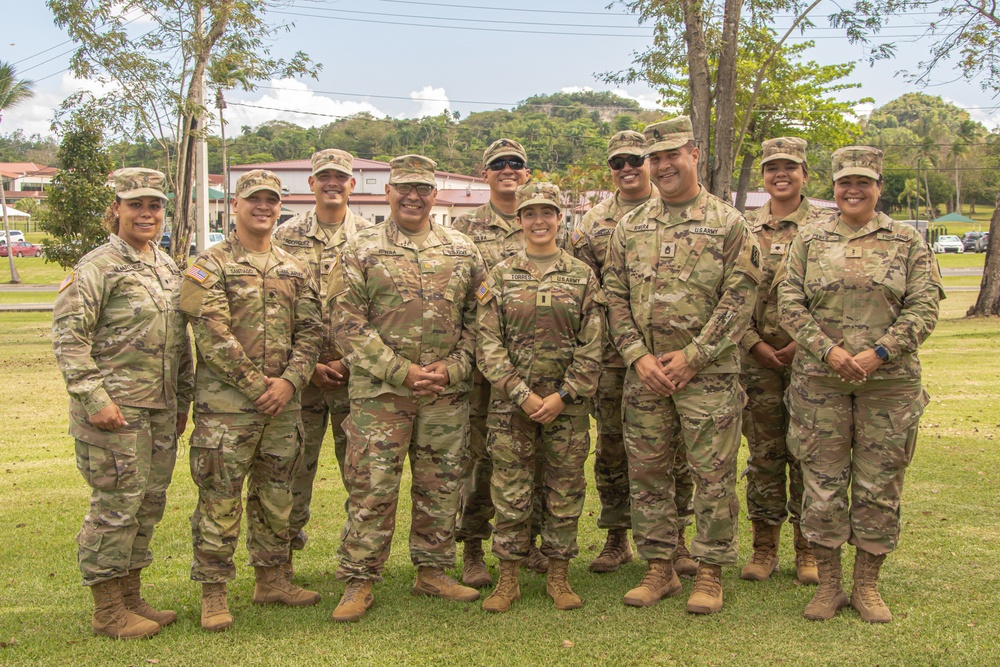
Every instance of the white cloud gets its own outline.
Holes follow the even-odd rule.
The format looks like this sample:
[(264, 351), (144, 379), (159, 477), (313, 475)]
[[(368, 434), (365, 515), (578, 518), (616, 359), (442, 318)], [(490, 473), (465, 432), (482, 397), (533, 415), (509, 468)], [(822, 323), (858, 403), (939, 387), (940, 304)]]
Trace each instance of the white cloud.
[(255, 126), (270, 120), (281, 120), (305, 127), (323, 126), (339, 118), (367, 111), (378, 118), (387, 115), (369, 102), (338, 100), (312, 91), (306, 83), (295, 79), (273, 80), (261, 89), (259, 97), (251, 98), (241, 97), (235, 93), (228, 93), (227, 98), (228, 107), (225, 113), (231, 133), (244, 125)]
[[(450, 102), (444, 88), (436, 88), (426, 84), (421, 90), (411, 92), (409, 97), (413, 100), (420, 103), (418, 108), (413, 117), (418, 118), (438, 115), (445, 111), (449, 110)], [(400, 115), (400, 117), (405, 117), (405, 115)]]
[(9, 133), (20, 128), (26, 135), (37, 134), (44, 136), (52, 135), (51, 124), (55, 111), (68, 96), (80, 90), (86, 90), (98, 97), (109, 89), (94, 81), (78, 79), (69, 73), (64, 71), (56, 83), (47, 85), (41, 84), (36, 85), (34, 96), (13, 109), (8, 110), (4, 115), (0, 132)]

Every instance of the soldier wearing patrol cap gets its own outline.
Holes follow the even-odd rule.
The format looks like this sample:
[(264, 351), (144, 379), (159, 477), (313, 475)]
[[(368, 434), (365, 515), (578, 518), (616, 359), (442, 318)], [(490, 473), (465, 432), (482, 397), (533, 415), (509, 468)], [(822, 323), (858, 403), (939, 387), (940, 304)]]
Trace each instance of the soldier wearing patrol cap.
[[(804, 484), (801, 530), (812, 547), (818, 565), (819, 587), (802, 614), (810, 620), (828, 620), (842, 607), (852, 605), (866, 622), (889, 622), (893, 618), (876, 585), (885, 556), (894, 550), (899, 539), (901, 494), (905, 471), (913, 456), (920, 417), (929, 399), (922, 386), (918, 349), (936, 325), (943, 289), (934, 254), (914, 228), (897, 222), (875, 209), (881, 192), (882, 151), (869, 146), (852, 146), (836, 150), (832, 157), (834, 195), (840, 215), (805, 226), (791, 244), (785, 276), (777, 285), (782, 325), (798, 343), (786, 400), (791, 416), (787, 445), (802, 465)], [(849, 541), (856, 549), (850, 601), (841, 588), (841, 546)]]
[(332, 617), (338, 621), (358, 620), (374, 602), (371, 585), (379, 578), (390, 553), (404, 460), (409, 456), (413, 479), (410, 555), (419, 572), (411, 593), (461, 601), (478, 600), (478, 590), (455, 583), (444, 571), (455, 563), (454, 535), (461, 476), (467, 465), (469, 421), (468, 395), (474, 361), (476, 290), (484, 280), (482, 261), (472, 241), (463, 234), (430, 222), (436, 194), (435, 162), (423, 156), (407, 155), (392, 159), (386, 192), (391, 214), (386, 223), (361, 231), (344, 247), (343, 260), (331, 275), (327, 296), (332, 325), (351, 362), (349, 385), (351, 404), (345, 427), (347, 442), (345, 462), (349, 500), (336, 577), (347, 587)]
[(782, 273), (789, 246), (801, 227), (833, 215), (830, 211), (812, 205), (801, 193), (808, 176), (805, 140), (794, 137), (780, 137), (763, 141), (761, 166), (764, 188), (771, 198), (760, 209), (747, 215), (762, 251), (762, 277), (750, 324), (740, 343), (742, 355), (741, 381), (747, 393), (747, 402), (743, 415), (743, 432), (748, 441), (749, 455), (747, 462), (747, 509), (753, 532), (753, 554), (741, 572), (741, 578), (760, 581), (768, 579), (778, 566), (778, 546), (781, 527), (787, 518), (793, 526), (796, 576), (800, 584), (818, 584), (816, 565), (810, 548), (799, 527), (802, 497), (802, 468), (789, 451), (786, 443), (789, 415), (783, 399), (789, 383), (796, 343), (780, 325), (777, 301), (777, 274)]
[[(326, 149), (314, 153), (311, 158), (312, 172), (308, 179), (309, 186), (316, 199), (316, 204), (311, 211), (299, 214), (277, 227), (273, 235), (274, 243), (304, 263), (317, 287), (323, 308), (324, 334), (319, 359), (310, 381), (301, 393), (304, 452), (292, 486), (294, 503), (290, 520), (293, 536), (292, 551), (304, 549), (307, 538), (305, 527), (310, 517), (310, 504), (322, 443), (329, 423), (333, 431), (335, 454), (342, 480), (346, 439), (342, 426), (349, 410), (347, 382), (349, 372), (343, 360), (343, 354), (329, 325), (325, 294), (329, 275), (339, 260), (344, 245), (360, 231), (373, 225), (370, 221), (353, 213), (347, 205), (356, 183), (353, 174), (354, 157), (348, 152), (337, 149)], [(293, 572), (291, 556), (286, 564), (286, 574), (291, 578)]]
[(194, 384), (191, 350), (179, 304), (180, 273), (172, 260), (154, 244), (162, 229), (165, 202), (164, 173), (150, 169), (126, 168), (113, 173), (116, 198), (104, 220), (110, 234), (108, 242), (83, 256), (60, 286), (53, 309), (52, 338), (55, 354), (70, 396), (69, 434), (74, 437), (77, 467), (91, 490), (90, 507), (76, 540), (80, 571), (95, 600), (91, 629), (97, 634), (123, 639), (151, 636), (176, 619), (176, 612), (154, 610), (141, 596), (140, 572), (152, 563), (150, 544), (155, 526), (162, 518), (177, 451), (177, 438), (184, 432)]
[[(598, 438), (595, 450), (594, 474), (601, 505), (598, 526), (609, 531), (600, 555), (592, 561), (589, 567), (592, 572), (612, 572), (635, 558), (627, 535), (631, 525), (627, 458), (623, 438), (621, 412), (625, 365), (609, 339), (605, 348), (603, 365), (593, 410), (597, 423)], [(645, 138), (643, 134), (632, 130), (624, 130), (613, 135), (608, 142), (608, 163), (616, 189), (613, 195), (590, 209), (570, 238), (572, 253), (591, 267), (600, 279), (606, 262), (608, 242), (619, 221), (628, 213), (648, 201), (652, 193), (648, 163), (644, 154)], [(679, 575), (693, 576), (698, 568), (686, 548), (684, 532), (692, 514), (693, 484), (683, 448), (678, 446), (675, 461), (674, 478), (676, 487), (675, 500), (678, 517), (678, 547), (673, 566)]]
[(520, 596), (517, 572), (531, 545), (532, 495), (537, 464), (541, 460), (545, 482), (541, 536), (543, 553), (548, 559), (547, 590), (557, 609), (576, 609), (584, 603), (568, 584), (568, 561), (577, 555), (576, 534), (585, 494), (584, 464), (589, 451), (589, 399), (596, 389), (605, 337), (605, 299), (592, 269), (556, 246), (556, 233), (561, 223), (561, 197), (558, 187), (549, 183), (530, 183), (517, 189), (519, 221), (527, 247), (494, 267), (479, 293), (477, 364), (492, 385), (489, 415), (488, 449), (493, 462), (492, 493), (497, 515), (492, 551), (500, 560), (500, 579), (494, 592), (482, 603), (486, 611), (503, 612)]
[(238, 178), (232, 203), (237, 226), (227, 239), (203, 252), (186, 271), (181, 289), (181, 307), (191, 325), (198, 353), (194, 418), (196, 424), (190, 440), (191, 471), (198, 490), (198, 503), (191, 519), (194, 552), (191, 579), (202, 584), (202, 628), (212, 631), (224, 630), (234, 622), (227, 605), (227, 582), (235, 578), (233, 557), (240, 531), (244, 480), (247, 486), (247, 545), (256, 580), (253, 599), (256, 604), (277, 603), (293, 606), (315, 605), (321, 596), (290, 584), (284, 573), (294, 535), (290, 526), (293, 476), (302, 456), (300, 401), (302, 388), (310, 381), (323, 339), (320, 308), (313, 281), (302, 263), (270, 241), (281, 207), (281, 181), (270, 171), (252, 170)]
[[(516, 220), (516, 190), (529, 180), (526, 152), (521, 144), (511, 139), (501, 138), (490, 144), (482, 155), (483, 175), (490, 188), (489, 202), (454, 220), (451, 227), (472, 238), (480, 252), (488, 272), (501, 261), (516, 254), (525, 247), (524, 235)], [(490, 494), (492, 463), (486, 448), (486, 420), (490, 390), (490, 385), (476, 368), (470, 397), (471, 449), (470, 468), (464, 480), (456, 537), (463, 545), (463, 583), (480, 589), (493, 583), (485, 563), (482, 542), (490, 538), (494, 509)], [(533, 544), (527, 565), (531, 569), (543, 572), (546, 560)], [(565, 245), (565, 229), (560, 224), (558, 242), (561, 248)]]
[(681, 439), (687, 445), (687, 460), (696, 483), (694, 505), (697, 532), (690, 549), (699, 566), (687, 608), (690, 613), (713, 613), (722, 608), (721, 566), (736, 563), (738, 504), (735, 488), (743, 393), (739, 383), (739, 351), (736, 343), (749, 321), (760, 276), (760, 250), (740, 212), (710, 194), (696, 182), (700, 153), (694, 142), (690, 119), (683, 116), (648, 126), (644, 132), (651, 175), (659, 195), (624, 217), (611, 236), (604, 276), (612, 338), (627, 367), (624, 390), (624, 434), (629, 463), (633, 533), (639, 556), (650, 562), (645, 578), (623, 599), (627, 605), (646, 606), (682, 590), (671, 562), (678, 537), (672, 470), (673, 455)]

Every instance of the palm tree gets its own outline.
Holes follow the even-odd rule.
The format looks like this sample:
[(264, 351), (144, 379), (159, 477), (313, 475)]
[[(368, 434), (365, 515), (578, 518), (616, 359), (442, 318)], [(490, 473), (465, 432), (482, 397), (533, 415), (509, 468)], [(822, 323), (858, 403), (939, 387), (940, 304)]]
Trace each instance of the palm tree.
[(910, 218), (914, 219), (914, 213), (912, 204), (912, 200), (916, 197), (918, 210), (919, 209), (921, 198), (919, 184), (917, 178), (907, 178), (904, 183), (904, 187), (897, 198), (899, 203), (906, 202)]
[[(2, 122), (2, 115), (5, 110), (16, 106), (34, 95), (33, 82), (25, 79), (18, 80), (14, 66), (5, 61), (0, 61), (0, 122)], [(9, 221), (4, 190), (0, 180), (0, 205), (3, 211), (4, 232), (8, 249), (8, 256), (10, 265), (11, 283), (20, 283), (21, 280), (14, 263), (14, 253), (10, 251), (11, 246), (9, 228)]]

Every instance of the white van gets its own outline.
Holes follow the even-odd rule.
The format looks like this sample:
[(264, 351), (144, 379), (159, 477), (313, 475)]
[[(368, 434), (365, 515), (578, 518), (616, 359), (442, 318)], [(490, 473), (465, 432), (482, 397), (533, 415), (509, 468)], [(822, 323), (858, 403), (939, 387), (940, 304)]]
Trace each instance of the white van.
[[(11, 229), (10, 232), (10, 240), (11, 244), (21, 241), (25, 240), (23, 232), (19, 230), (15, 230)], [(0, 243), (5, 244), (7, 243), (7, 235), (3, 232), (2, 225), (0, 225)]]

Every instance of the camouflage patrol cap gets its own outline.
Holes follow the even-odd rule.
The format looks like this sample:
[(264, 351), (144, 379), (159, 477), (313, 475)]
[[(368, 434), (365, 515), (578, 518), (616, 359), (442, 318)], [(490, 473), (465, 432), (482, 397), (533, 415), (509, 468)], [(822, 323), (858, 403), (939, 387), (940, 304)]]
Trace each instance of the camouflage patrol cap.
[(335, 170), (353, 177), (353, 168), (354, 156), (345, 151), (337, 149), (325, 149), (314, 153), (311, 158), (312, 174), (314, 176), (325, 170)]
[(643, 154), (648, 155), (660, 151), (674, 150), (694, 140), (691, 119), (687, 116), (679, 116), (671, 119), (648, 125), (643, 132), (646, 142)]
[(511, 139), (502, 138), (493, 142), (483, 153), (483, 166), (486, 167), (499, 157), (516, 157), (527, 163), (527, 156), (525, 150), (521, 144)]
[(762, 153), (761, 166), (771, 161), (779, 159), (784, 159), (789, 160), (798, 164), (806, 164), (806, 154), (807, 142), (801, 138), (793, 137), (781, 137), (767, 140), (762, 143)]
[(390, 184), (401, 183), (422, 183), (436, 186), (435, 174), (436, 162), (429, 158), (421, 155), (411, 154), (393, 158), (390, 162)]
[(546, 182), (532, 182), (527, 184), (519, 186), (515, 192), (518, 213), (524, 208), (533, 205), (539, 204), (552, 206), (561, 211), (562, 203), (560, 189), (554, 184)]
[(835, 151), (832, 156), (832, 169), (834, 181), (849, 175), (859, 175), (877, 180), (881, 179), (883, 151), (869, 146), (848, 146)]
[(160, 171), (144, 168), (122, 168), (113, 172), (112, 176), (116, 195), (121, 199), (131, 199), (146, 196), (152, 196), (166, 200), (167, 196), (164, 191), (165, 175)]
[(245, 198), (261, 190), (266, 190), (276, 193), (280, 199), (282, 195), (282, 185), (280, 179), (272, 172), (267, 170), (257, 169), (243, 174), (237, 181), (234, 193), (236, 197)]
[(608, 146), (608, 160), (617, 155), (633, 155), (642, 156), (645, 144), (645, 139), (644, 135), (636, 131), (630, 130), (624, 130), (615, 134), (609, 139)]

